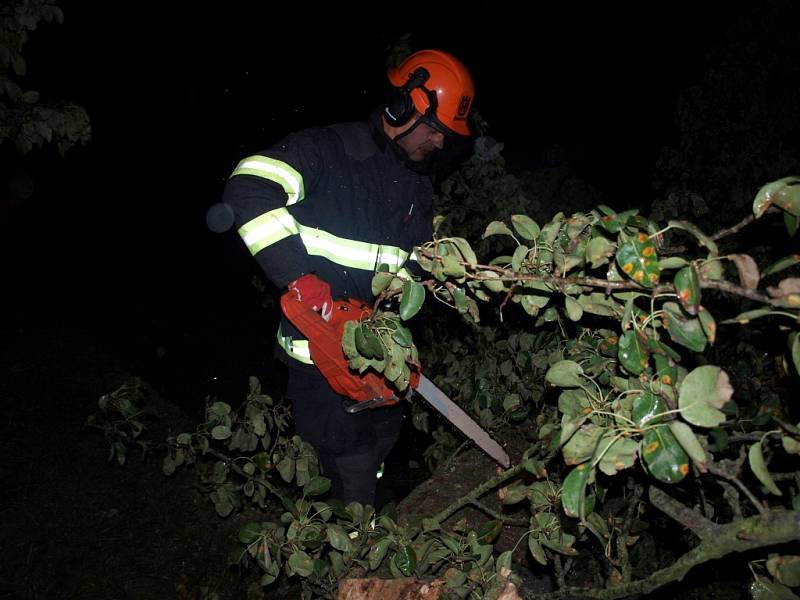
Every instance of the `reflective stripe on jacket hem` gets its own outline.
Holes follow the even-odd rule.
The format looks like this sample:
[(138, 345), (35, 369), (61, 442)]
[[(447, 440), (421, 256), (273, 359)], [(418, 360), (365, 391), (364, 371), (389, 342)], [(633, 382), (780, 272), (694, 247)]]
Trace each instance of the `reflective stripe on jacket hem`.
[(311, 359), (309, 345), (307, 340), (293, 340), (291, 336), (284, 336), (279, 325), (277, 333), (277, 340), (278, 344), (291, 358), (307, 364), (314, 364), (313, 360)]

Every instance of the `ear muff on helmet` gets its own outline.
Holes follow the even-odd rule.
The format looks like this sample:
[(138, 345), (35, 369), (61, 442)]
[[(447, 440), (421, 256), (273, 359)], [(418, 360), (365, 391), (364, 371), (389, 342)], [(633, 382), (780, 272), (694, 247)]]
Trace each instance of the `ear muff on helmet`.
[[(387, 104), (384, 113), (390, 125), (399, 126), (407, 123), (413, 116), (415, 111), (425, 116), (427, 121), (446, 133), (463, 136), (470, 136), (468, 121), (474, 95), (474, 86), (472, 78), (465, 65), (446, 51), (431, 49), (417, 52), (409, 56), (396, 67), (388, 70), (387, 75), (396, 92)], [(427, 76), (420, 85), (420, 68)]]
[(396, 127), (400, 127), (408, 123), (414, 115), (416, 108), (411, 95), (412, 91), (419, 88), (424, 88), (425, 84), (430, 77), (429, 72), (423, 67), (418, 67), (410, 76), (407, 82), (402, 87), (395, 87), (384, 109), (384, 116), (390, 125)]

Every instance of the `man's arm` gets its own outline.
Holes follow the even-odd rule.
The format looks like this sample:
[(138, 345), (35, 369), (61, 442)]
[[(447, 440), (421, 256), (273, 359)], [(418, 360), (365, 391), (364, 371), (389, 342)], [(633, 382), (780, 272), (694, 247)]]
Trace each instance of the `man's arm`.
[(311, 132), (302, 132), (289, 136), (269, 151), (243, 159), (234, 170), (224, 189), (223, 201), (233, 208), (236, 228), (250, 251), (273, 283), (280, 288), (284, 288), (291, 282), (310, 271), (308, 255), (300, 237), (291, 209), (292, 205), (305, 201), (306, 194), (313, 190), (321, 174), (322, 163), (319, 153), (319, 142)]

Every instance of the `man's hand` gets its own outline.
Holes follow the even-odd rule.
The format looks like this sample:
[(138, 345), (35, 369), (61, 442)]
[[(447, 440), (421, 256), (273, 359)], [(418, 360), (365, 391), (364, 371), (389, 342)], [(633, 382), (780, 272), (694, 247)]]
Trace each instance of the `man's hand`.
[(324, 320), (329, 320), (331, 316), (333, 304), (331, 293), (330, 285), (313, 274), (307, 274), (288, 284), (288, 290), (295, 292), (298, 300), (304, 303), (310, 304), (315, 311), (320, 311)]

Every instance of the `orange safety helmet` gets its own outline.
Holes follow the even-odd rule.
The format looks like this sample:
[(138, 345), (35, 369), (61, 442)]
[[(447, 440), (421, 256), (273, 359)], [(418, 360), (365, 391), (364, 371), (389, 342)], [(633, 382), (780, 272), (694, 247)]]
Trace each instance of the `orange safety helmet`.
[(449, 53), (439, 50), (423, 50), (410, 55), (398, 66), (387, 71), (389, 80), (396, 89), (394, 94), (385, 107), (384, 116), (391, 125), (396, 127), (404, 125), (413, 117), (415, 110), (423, 115), (435, 126), (443, 128), (445, 132), (466, 136), (470, 135), (467, 120), (474, 95), (474, 85), (471, 75), (463, 63)]

